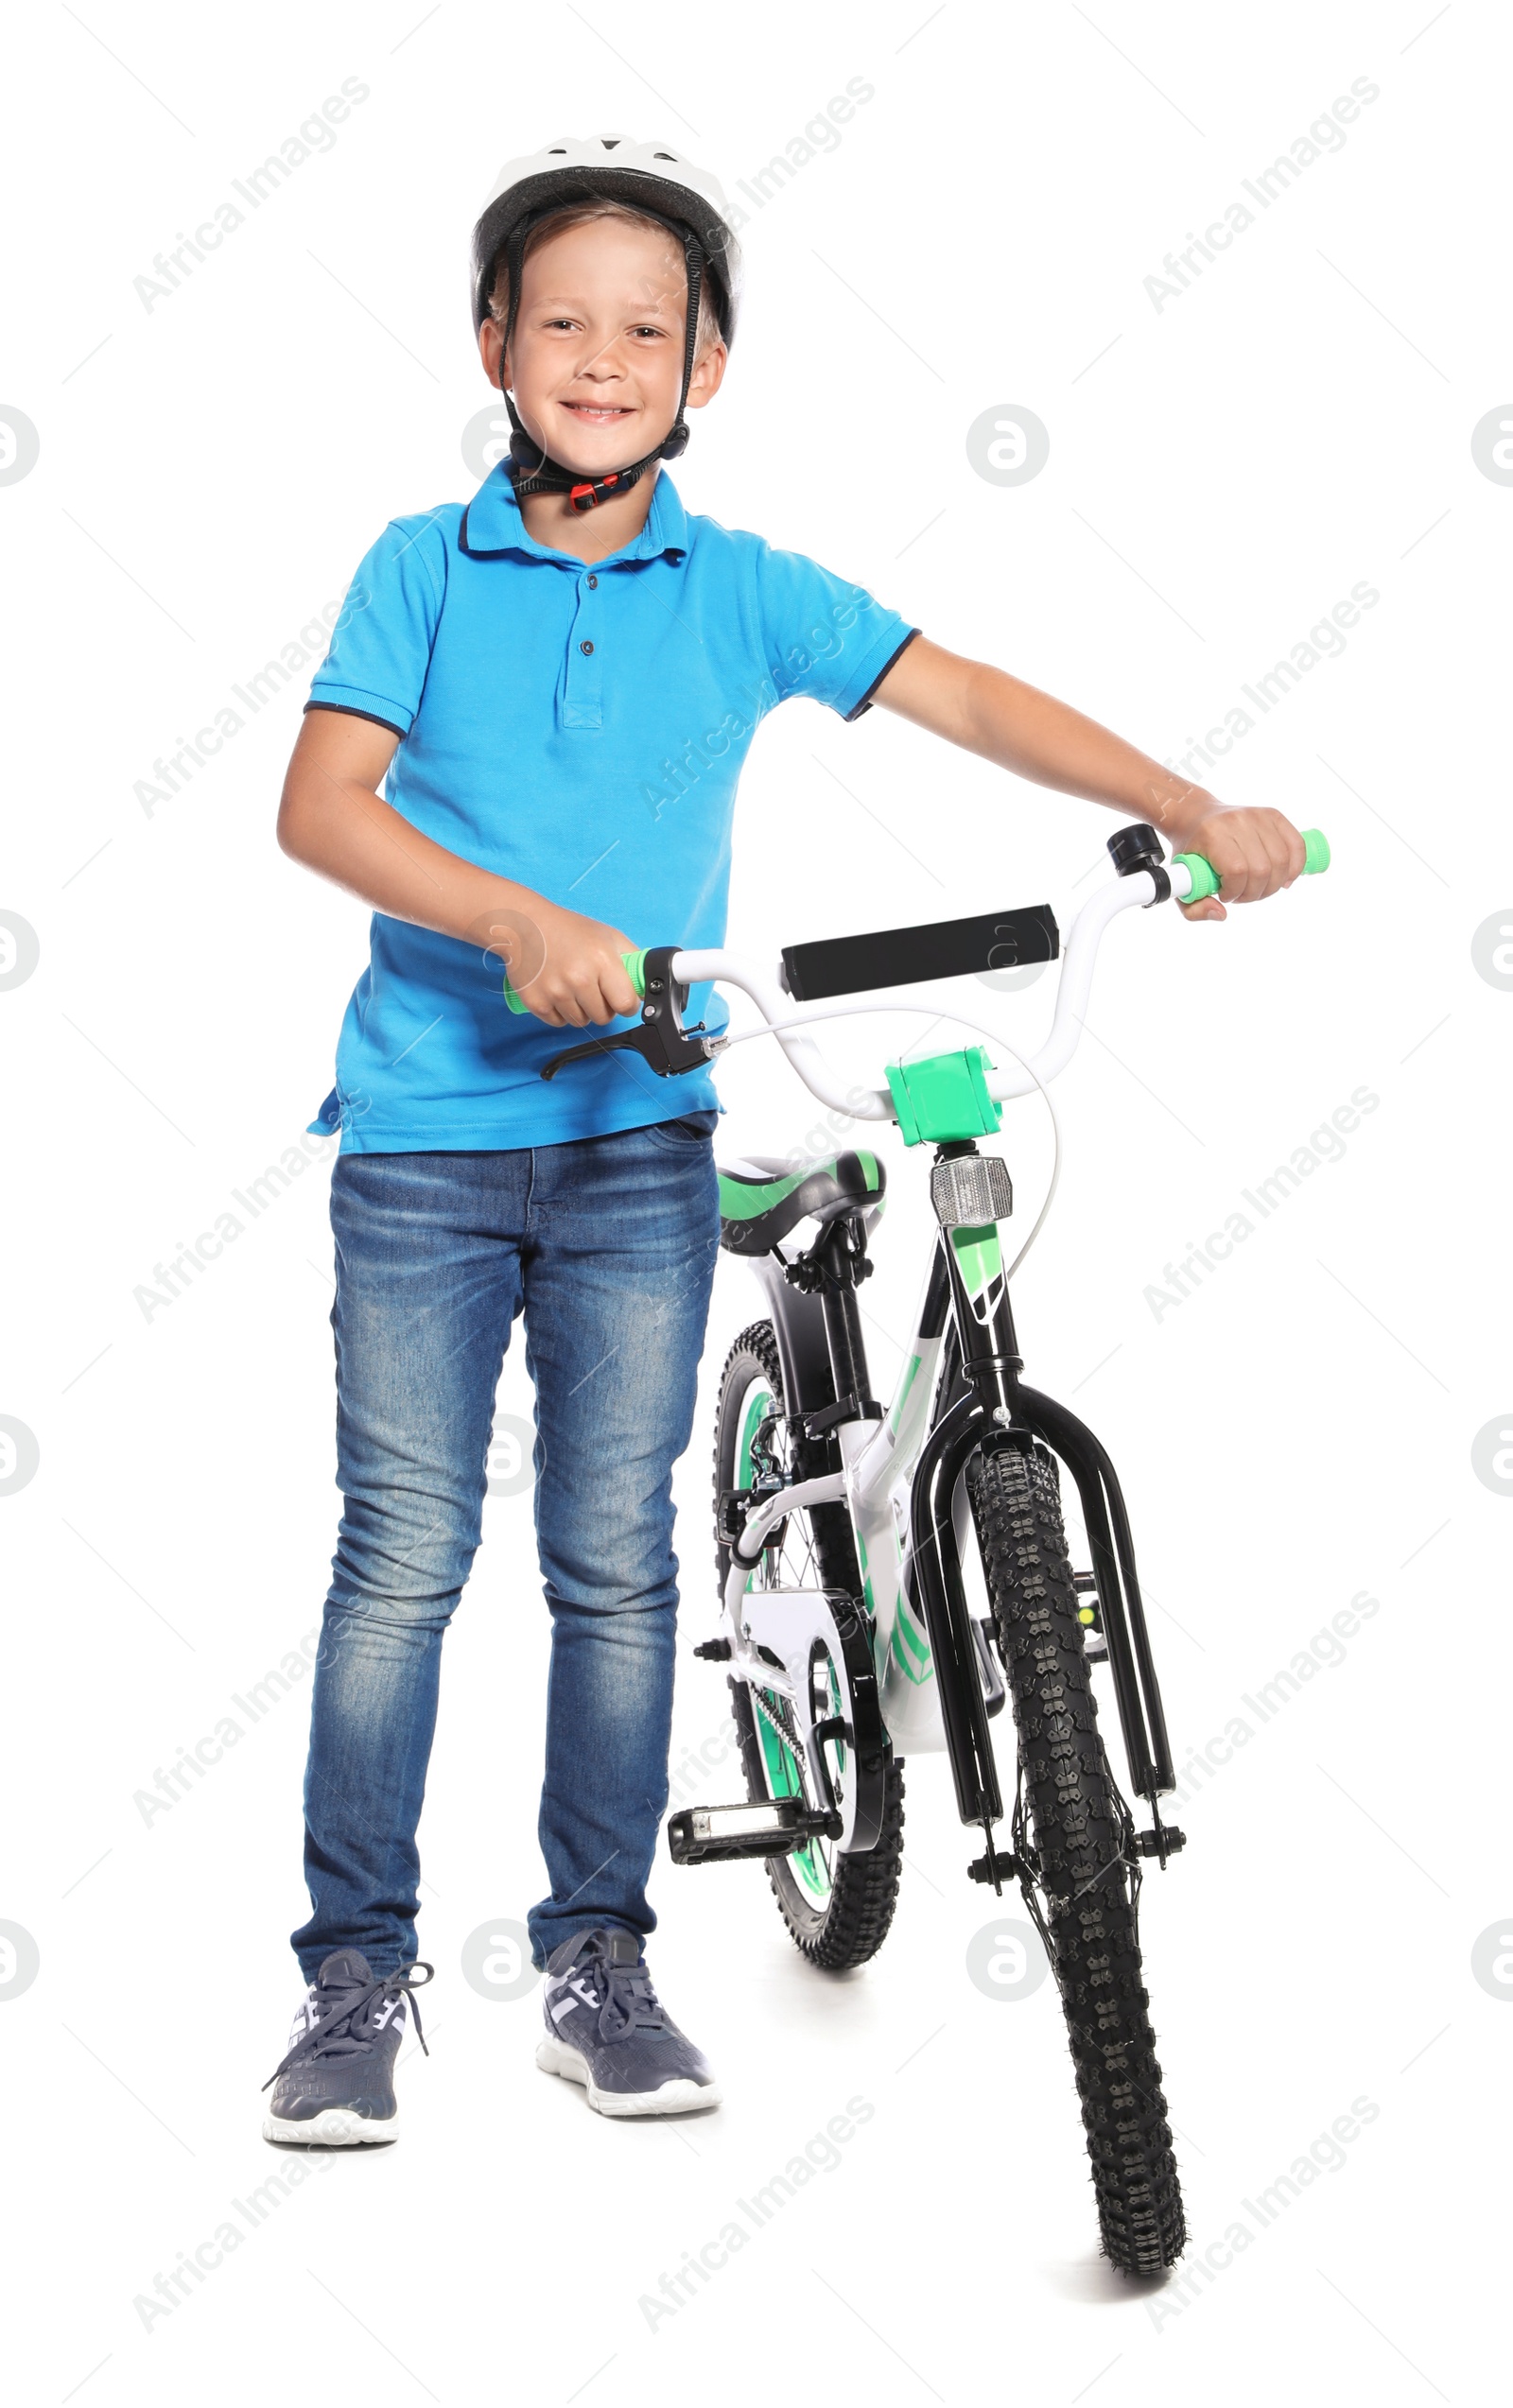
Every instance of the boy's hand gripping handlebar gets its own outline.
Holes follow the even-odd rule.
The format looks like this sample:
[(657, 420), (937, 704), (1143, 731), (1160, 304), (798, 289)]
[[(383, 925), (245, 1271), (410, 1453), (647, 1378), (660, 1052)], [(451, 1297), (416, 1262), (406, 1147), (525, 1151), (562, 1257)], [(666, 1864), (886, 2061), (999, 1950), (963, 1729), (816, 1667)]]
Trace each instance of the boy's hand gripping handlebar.
[[(1192, 902), (1205, 899), (1220, 892), (1221, 879), (1209, 862), (1202, 855), (1183, 853), (1174, 855), (1170, 865), (1172, 869), (1184, 869), (1189, 875), (1190, 884), (1187, 895), (1178, 895), (1178, 901)], [(1329, 842), (1322, 831), (1313, 829), (1302, 832), (1305, 850), (1304, 875), (1314, 875), (1329, 869), (1330, 858)]]
[[(690, 1031), (683, 1028), (680, 1015), (688, 1001), (689, 985), (672, 979), (670, 965), (680, 947), (661, 946), (621, 957), (633, 983), (643, 997), (639, 1023), (634, 1028), (591, 1039), (557, 1053), (544, 1065), (540, 1075), (548, 1080), (565, 1065), (615, 1049), (635, 1049), (659, 1076), (674, 1076), (704, 1065), (717, 1049), (722, 1040), (704, 1035), (703, 1022)], [(513, 1008), (521, 1008), (507, 986), (507, 995)]]

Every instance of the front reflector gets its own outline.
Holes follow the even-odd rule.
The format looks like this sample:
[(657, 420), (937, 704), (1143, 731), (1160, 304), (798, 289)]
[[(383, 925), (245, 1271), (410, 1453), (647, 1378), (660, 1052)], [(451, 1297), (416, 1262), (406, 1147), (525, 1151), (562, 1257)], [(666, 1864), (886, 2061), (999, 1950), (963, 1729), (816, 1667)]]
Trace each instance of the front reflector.
[(1000, 1157), (975, 1153), (957, 1156), (936, 1163), (931, 1169), (931, 1199), (938, 1221), (944, 1227), (981, 1226), (1008, 1218), (1013, 1210), (1012, 1186), (1007, 1167)]

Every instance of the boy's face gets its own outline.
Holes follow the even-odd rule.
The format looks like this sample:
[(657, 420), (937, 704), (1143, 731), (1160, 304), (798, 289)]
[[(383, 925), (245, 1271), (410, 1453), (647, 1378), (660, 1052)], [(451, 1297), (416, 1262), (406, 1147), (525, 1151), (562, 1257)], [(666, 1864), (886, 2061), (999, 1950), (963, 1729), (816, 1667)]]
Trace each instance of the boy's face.
[[(574, 225), (542, 242), (526, 263), (510, 355), (503, 357), (503, 325), (487, 320), (478, 336), (483, 363), (493, 384), (510, 387), (526, 431), (544, 451), (565, 466), (596, 479), (655, 450), (673, 425), (681, 388), (685, 342), (686, 271), (682, 251), (659, 231), (610, 218)], [(722, 380), (727, 348), (717, 338), (694, 362), (687, 407), (705, 407)]]

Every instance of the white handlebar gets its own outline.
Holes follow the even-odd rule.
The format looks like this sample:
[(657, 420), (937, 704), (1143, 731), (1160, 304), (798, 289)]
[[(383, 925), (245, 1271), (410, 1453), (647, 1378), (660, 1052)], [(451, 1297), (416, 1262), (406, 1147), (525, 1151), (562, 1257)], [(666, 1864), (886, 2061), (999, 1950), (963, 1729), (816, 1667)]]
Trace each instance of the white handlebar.
[(833, 1109), (856, 1117), (887, 1121), (896, 1117), (889, 1089), (843, 1088), (813, 1040), (791, 1032), (786, 1023), (792, 1017), (792, 1002), (773, 975), (763, 973), (753, 963), (722, 950), (691, 950), (675, 954), (669, 968), (675, 980), (691, 985), (713, 980), (740, 989), (754, 1001), (776, 1035), (792, 1066), (818, 1100)]
[[(1067, 937), (1052, 1027), (1044, 1047), (1027, 1064), (991, 1073), (988, 1091), (996, 1100), (1009, 1100), (1035, 1091), (1065, 1068), (1076, 1047), (1088, 1005), (1097, 949), (1105, 928), (1121, 912), (1156, 901), (1156, 882), (1147, 870), (1116, 878), (1095, 892), (1074, 920)], [(670, 965), (673, 979), (689, 986), (715, 980), (746, 993), (769, 1024), (795, 1070), (821, 1103), (859, 1118), (889, 1122), (896, 1117), (889, 1088), (843, 1087), (815, 1041), (796, 1032), (803, 1018), (830, 1016), (822, 1010), (799, 1014), (775, 976), (723, 949), (679, 951)], [(894, 1002), (901, 1009), (915, 999), (906, 989), (896, 989), (875, 992), (868, 1008), (885, 1010)], [(1174, 861), (1169, 870), (1174, 898), (1185, 901), (1191, 883), (1186, 869)]]

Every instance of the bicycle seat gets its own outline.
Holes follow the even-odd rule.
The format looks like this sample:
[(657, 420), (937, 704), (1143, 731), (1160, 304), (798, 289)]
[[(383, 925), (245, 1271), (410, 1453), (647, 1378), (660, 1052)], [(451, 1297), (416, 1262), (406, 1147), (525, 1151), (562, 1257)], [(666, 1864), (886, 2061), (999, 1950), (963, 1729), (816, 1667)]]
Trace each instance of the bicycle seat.
[(850, 1214), (861, 1215), (869, 1228), (882, 1207), (886, 1173), (882, 1161), (872, 1152), (848, 1150), (799, 1163), (762, 1157), (745, 1158), (719, 1170), (722, 1247), (737, 1255), (751, 1256), (771, 1252), (807, 1216), (823, 1224)]

